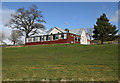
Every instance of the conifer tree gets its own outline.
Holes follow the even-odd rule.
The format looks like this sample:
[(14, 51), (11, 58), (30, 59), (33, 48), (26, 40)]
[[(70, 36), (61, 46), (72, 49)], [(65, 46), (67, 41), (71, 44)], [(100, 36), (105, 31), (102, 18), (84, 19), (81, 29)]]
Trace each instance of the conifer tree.
[(102, 16), (99, 16), (101, 17), (97, 19), (96, 25), (94, 25), (94, 29), (93, 34), (94, 32), (93, 38), (96, 40), (101, 40), (101, 44), (103, 44), (103, 41), (111, 41), (115, 39), (117, 37), (115, 36), (118, 31), (117, 29), (116, 31), (117, 27), (116, 26), (109, 23), (109, 19), (107, 18), (105, 13), (104, 12)]

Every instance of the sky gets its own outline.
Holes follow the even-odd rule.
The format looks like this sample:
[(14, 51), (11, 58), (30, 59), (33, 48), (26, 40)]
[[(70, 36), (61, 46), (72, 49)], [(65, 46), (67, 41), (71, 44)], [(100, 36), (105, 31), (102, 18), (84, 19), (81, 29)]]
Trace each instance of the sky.
[(3, 2), (2, 5), (2, 18), (3, 25), (0, 25), (4, 27), (3, 31), (4, 30), (8, 30), (9, 31), (12, 29), (5, 28), (4, 25), (5, 24), (9, 21), (10, 17), (10, 13), (12, 13), (16, 11), (19, 8), (23, 7), (27, 9), (29, 7), (33, 4), (37, 5), (39, 10), (41, 10), (43, 15), (46, 22), (45, 26), (47, 30), (56, 26), (57, 27), (64, 29), (66, 28), (70, 29), (81, 28), (85, 28), (85, 29), (90, 27), (93, 28), (95, 23), (96, 23), (97, 19), (98, 18), (104, 13), (106, 13), (107, 16), (109, 20), (110, 18), (110, 23), (116, 25), (118, 28), (118, 3), (116, 2)]

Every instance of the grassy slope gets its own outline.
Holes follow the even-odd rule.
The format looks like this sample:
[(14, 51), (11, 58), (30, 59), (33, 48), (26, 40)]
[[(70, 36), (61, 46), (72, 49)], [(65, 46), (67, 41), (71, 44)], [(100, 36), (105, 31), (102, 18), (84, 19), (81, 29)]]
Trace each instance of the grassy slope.
[(117, 51), (118, 46), (116, 45), (91, 45), (85, 46), (87, 45), (71, 44), (63, 44), (59, 45), (52, 45), (32, 46), (21, 47), (9, 48), (3, 48), (3, 80), (43, 80), (41, 79), (58, 80), (62, 79), (65, 80), (80, 80), (87, 81), (98, 80), (96, 81), (103, 80), (108, 80), (106, 81), (113, 80), (117, 80), (117, 65), (118, 49)]

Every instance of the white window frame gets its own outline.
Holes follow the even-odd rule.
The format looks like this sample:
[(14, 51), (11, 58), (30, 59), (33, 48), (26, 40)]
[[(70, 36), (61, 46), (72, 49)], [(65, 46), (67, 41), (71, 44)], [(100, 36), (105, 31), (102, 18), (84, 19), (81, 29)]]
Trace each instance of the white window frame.
[(38, 42), (38, 37), (35, 37), (35, 42)]
[(67, 39), (67, 34), (64, 34), (64, 39)]
[[(41, 36), (41, 42), (45, 41), (44, 40), (44, 36)], [(42, 39), (43, 39), (43, 40), (42, 41)]]

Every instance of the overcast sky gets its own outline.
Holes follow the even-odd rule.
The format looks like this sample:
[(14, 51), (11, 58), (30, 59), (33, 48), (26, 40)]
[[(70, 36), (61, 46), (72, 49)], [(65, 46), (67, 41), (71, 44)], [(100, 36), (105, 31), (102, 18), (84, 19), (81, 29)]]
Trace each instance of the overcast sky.
[(98, 18), (104, 13), (106, 13), (107, 17), (110, 19), (110, 23), (111, 23), (117, 26), (118, 27), (118, 9), (118, 3), (116, 2), (3, 2), (2, 5), (2, 12), (0, 12), (0, 16), (2, 13), (2, 20), (3, 24), (1, 25), (3, 29), (4, 30), (8, 31), (8, 33), (12, 30), (7, 28), (6, 27), (5, 29), (4, 24), (8, 23), (8, 22), (10, 18), (10, 14), (16, 11), (17, 9), (22, 7), (27, 8), (33, 4), (35, 4), (37, 5), (39, 10), (41, 10), (46, 22), (48, 22), (45, 25), (46, 29), (50, 30), (48, 29), (55, 27), (53, 26), (59, 27), (63, 29), (67, 28), (71, 29), (78, 28), (84, 28), (93, 27), (96, 22), (97, 18)]

